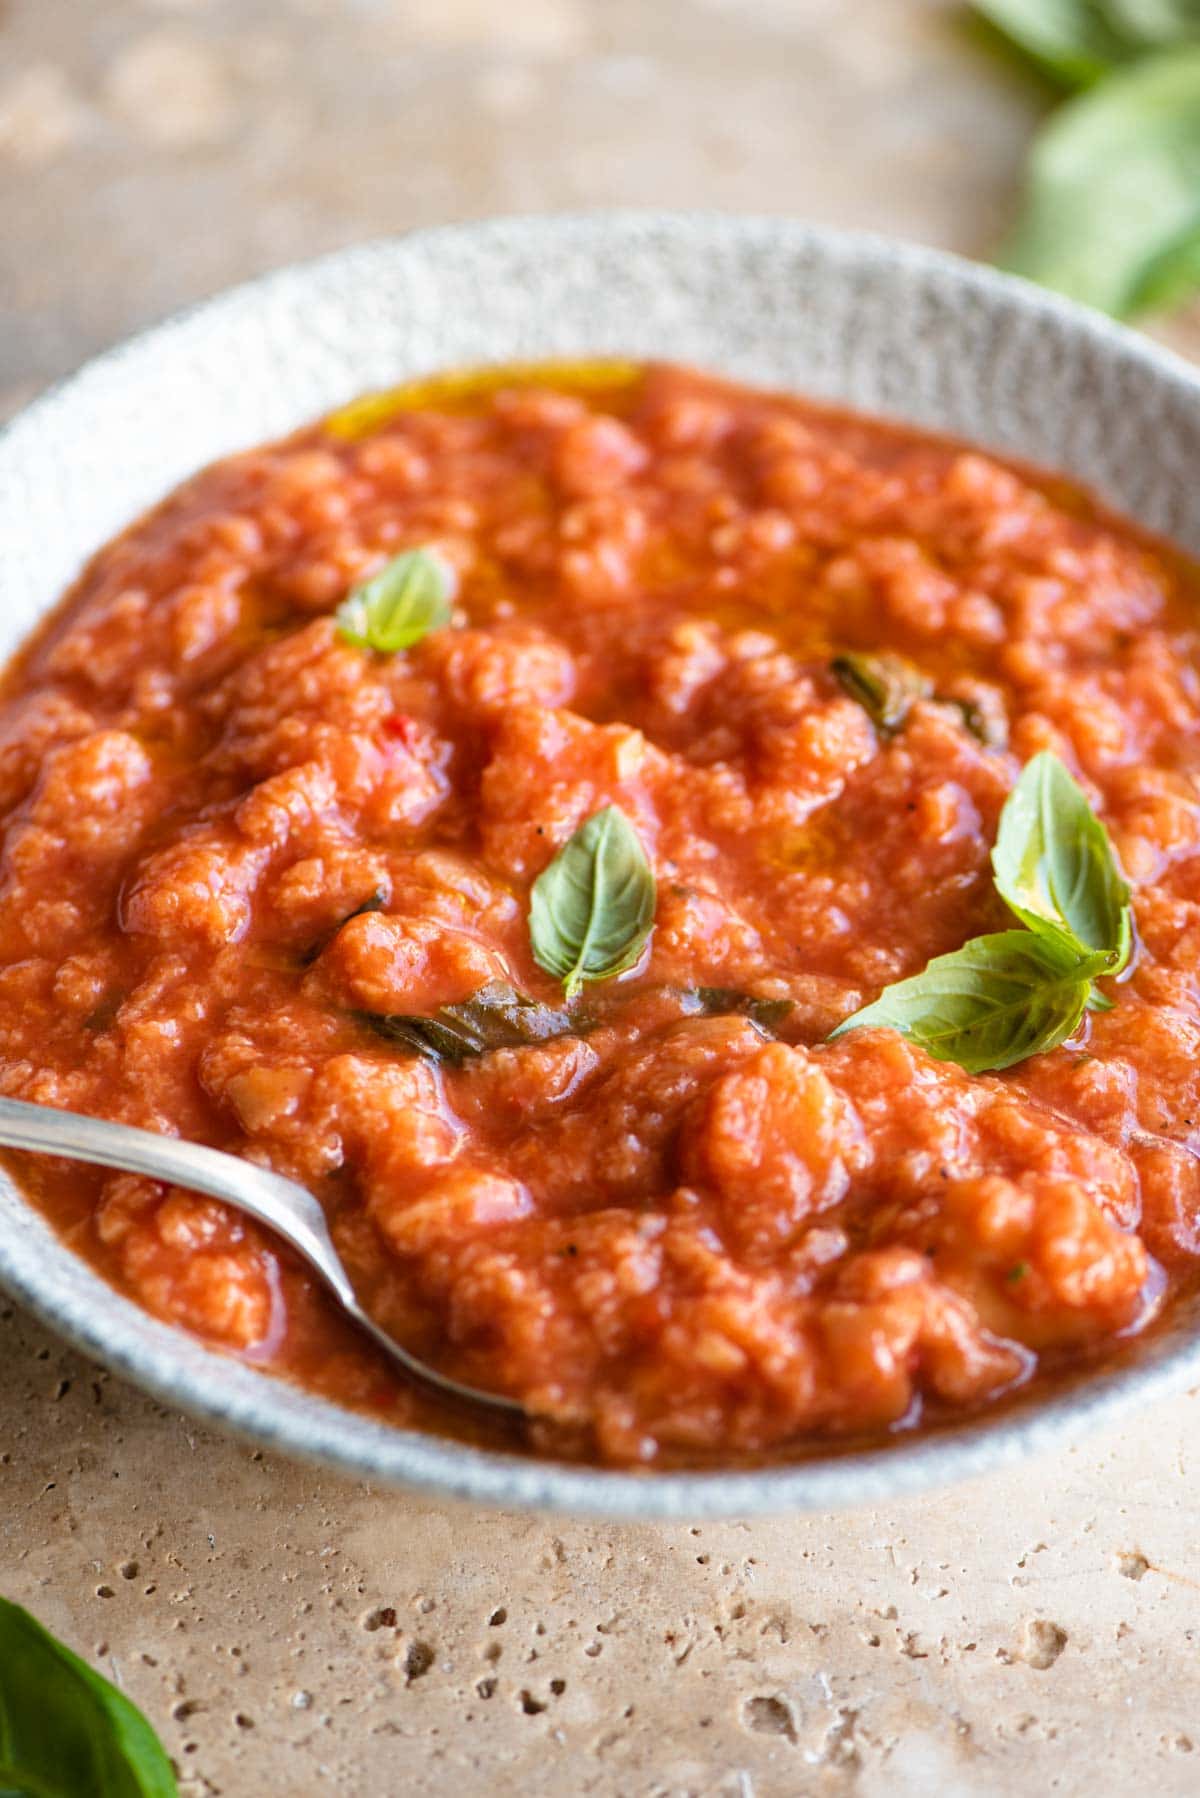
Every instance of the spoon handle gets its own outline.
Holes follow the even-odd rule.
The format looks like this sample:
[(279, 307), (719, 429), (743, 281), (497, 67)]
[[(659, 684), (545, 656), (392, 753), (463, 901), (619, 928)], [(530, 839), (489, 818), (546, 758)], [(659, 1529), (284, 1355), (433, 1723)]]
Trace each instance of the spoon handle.
[(361, 1307), (332, 1240), (322, 1207), (303, 1186), (245, 1159), (198, 1144), (82, 1114), (0, 1097), (0, 1146), (54, 1155), (159, 1179), (224, 1201), (261, 1221), (295, 1247), (331, 1289), (347, 1313), (419, 1384), (458, 1404), (488, 1410), (511, 1421), (528, 1421), (524, 1408), (513, 1400), (462, 1384), (426, 1365), (385, 1332)]
[(202, 1145), (73, 1112), (0, 1097), (0, 1145), (46, 1153), (155, 1178), (229, 1202), (287, 1237), (331, 1286), (344, 1305), (355, 1306), (355, 1296), (330, 1237), (324, 1213), (314, 1197), (297, 1184), (255, 1164)]

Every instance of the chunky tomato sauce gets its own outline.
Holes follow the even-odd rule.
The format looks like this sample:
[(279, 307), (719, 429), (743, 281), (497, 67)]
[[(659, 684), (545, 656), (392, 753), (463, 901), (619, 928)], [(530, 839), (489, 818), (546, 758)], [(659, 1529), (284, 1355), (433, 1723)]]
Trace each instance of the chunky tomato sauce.
[[(1197, 590), (1183, 563), (1069, 488), (940, 439), (673, 369), (610, 367), (430, 384), (206, 470), (100, 555), (9, 674), (0, 709), (0, 1091), (218, 1145), (274, 1166), (319, 1194), (358, 1289), (380, 1320), (442, 1369), (558, 1416), (571, 1451), (611, 1462), (680, 1464), (786, 1454), (981, 1406), (1045, 1370), (1092, 1358), (1147, 1323), (1200, 1255), (1200, 848)], [(1131, 880), (1139, 942), (1130, 976), (1067, 1045), (998, 1075), (971, 1077), (884, 1030), (826, 1037), (884, 986), (1007, 919), (987, 866), (998, 815), (1024, 761), (1049, 747), (1079, 774)], [(146, 1180), (24, 1161), (24, 1186), (79, 1251), (157, 1315), (345, 1402), (403, 1421), (432, 1418), (277, 1242), (221, 1205)], [(531, 956), (530, 886), (577, 826), (611, 803), (635, 824), (658, 878), (654, 932), (636, 969), (586, 989), (578, 1031), (445, 1064), (385, 1039), (371, 1019), (436, 1012), (498, 979), (551, 1006), (563, 995)], [(354, 585), (412, 545), (432, 545), (459, 575), (454, 623), (392, 657), (352, 647), (332, 617)], [(887, 735), (830, 672), (838, 653), (866, 649), (909, 657), (936, 692)]]

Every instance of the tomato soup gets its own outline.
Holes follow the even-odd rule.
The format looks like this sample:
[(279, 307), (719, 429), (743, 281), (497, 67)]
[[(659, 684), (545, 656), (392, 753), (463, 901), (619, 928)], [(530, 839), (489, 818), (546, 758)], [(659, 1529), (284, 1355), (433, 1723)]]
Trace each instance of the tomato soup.
[[(210, 467), (99, 554), (8, 675), (0, 700), (0, 1092), (214, 1144), (280, 1170), (318, 1195), (360, 1295), (382, 1324), (446, 1373), (513, 1396), (554, 1420), (543, 1447), (615, 1464), (682, 1465), (788, 1456), (982, 1407), (1145, 1329), (1200, 1255), (1200, 702), (1196, 580), (1182, 560), (1069, 487), (936, 437), (664, 366), (595, 365), (439, 381), (359, 404), (286, 441)], [(1011, 926), (989, 864), (1001, 811), (1024, 766), (1042, 750), (1059, 757), (1085, 791), (1131, 887), (1136, 936), (1130, 965), (1065, 1041), (999, 1072), (970, 1074), (887, 1027), (831, 1034), (886, 987), (981, 934)], [(458, 1431), (403, 1385), (276, 1240), (221, 1204), (135, 1177), (22, 1158), (21, 1185), (75, 1249), (157, 1316), (351, 1406)], [(653, 886), (626, 964), (570, 993), (535, 948), (530, 896), (566, 844), (609, 807), (633, 835)], [(415, 548), (446, 572), (444, 611), (414, 642), (386, 651), (344, 629), (346, 600)], [(848, 658), (885, 654), (916, 672), (902, 716), (877, 716), (845, 674)], [(499, 1029), (486, 996), (509, 995)]]

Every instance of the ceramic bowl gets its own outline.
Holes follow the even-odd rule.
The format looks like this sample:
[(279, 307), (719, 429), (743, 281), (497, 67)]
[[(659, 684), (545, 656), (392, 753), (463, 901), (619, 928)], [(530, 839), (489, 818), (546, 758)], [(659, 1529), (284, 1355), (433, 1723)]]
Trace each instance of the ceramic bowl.
[[(1121, 509), (1200, 555), (1200, 378), (1179, 360), (1094, 315), (989, 270), (905, 244), (817, 230), (786, 219), (703, 215), (618, 214), (509, 220), (425, 232), (349, 250), (241, 287), (114, 350), (32, 405), (0, 437), (0, 657), (12, 650), (54, 602), (86, 556), (199, 465), (290, 430), (358, 394), (448, 366), (601, 352), (677, 359), (938, 429), (1073, 475)], [(1000, 1466), (1200, 1378), (1200, 1306), (1178, 1308), (1169, 1325), (1063, 1390), (872, 1452), (832, 1455), (770, 1470), (658, 1475), (583, 1469), (476, 1450), (353, 1415), (209, 1349), (118, 1296), (53, 1236), (8, 1180), (0, 1175), (0, 1284), (76, 1346), (166, 1401), (271, 1448), (311, 1458), (347, 1473), (490, 1504), (556, 1508), (619, 1517), (687, 1518), (867, 1504)]]

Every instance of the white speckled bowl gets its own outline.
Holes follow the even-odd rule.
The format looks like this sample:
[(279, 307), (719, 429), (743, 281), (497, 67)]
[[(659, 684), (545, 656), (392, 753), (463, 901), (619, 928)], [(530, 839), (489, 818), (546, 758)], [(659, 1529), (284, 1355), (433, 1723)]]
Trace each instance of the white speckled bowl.
[[(1073, 474), (1123, 510), (1200, 555), (1200, 378), (1182, 362), (1096, 316), (992, 271), (908, 245), (811, 229), (783, 218), (620, 214), (504, 221), (433, 231), (351, 250), (232, 291), (104, 356), (30, 407), (0, 437), (0, 657), (14, 648), (55, 600), (88, 554), (199, 465), (291, 429), (365, 390), (445, 367), (579, 352), (674, 358), (938, 428)], [(261, 1442), (359, 1475), (494, 1504), (540, 1506), (625, 1517), (696, 1517), (860, 1504), (1011, 1463), (1055, 1440), (1200, 1380), (1200, 1317), (1182, 1307), (1167, 1328), (1064, 1391), (888, 1448), (753, 1472), (653, 1476), (596, 1471), (478, 1451), (361, 1418), (211, 1351), (118, 1296), (66, 1249), (0, 1174), (0, 1284), (73, 1343), (169, 1402)]]

